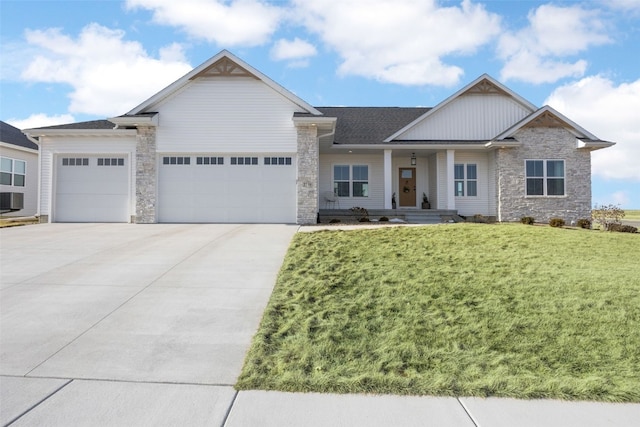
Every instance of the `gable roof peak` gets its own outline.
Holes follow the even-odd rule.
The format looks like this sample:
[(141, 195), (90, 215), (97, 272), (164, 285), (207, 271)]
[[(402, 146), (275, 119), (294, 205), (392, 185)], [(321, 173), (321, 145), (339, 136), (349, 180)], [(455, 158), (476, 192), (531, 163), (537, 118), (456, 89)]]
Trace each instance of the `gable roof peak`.
[(465, 95), (479, 94), (483, 95), (492, 94), (497, 94), (509, 97), (522, 106), (527, 110), (532, 113), (537, 110), (536, 106), (507, 87), (486, 73), (484, 73), (474, 80), (438, 104), (426, 113), (396, 132), (384, 141), (389, 142), (398, 137), (430, 116), (435, 114), (446, 106), (450, 104), (458, 98)]
[(263, 82), (269, 87), (303, 109), (314, 115), (321, 115), (321, 113), (312, 106), (247, 63), (227, 50), (224, 49), (203, 63), (193, 69), (188, 73), (131, 110), (125, 115), (134, 115), (146, 112), (146, 110), (158, 102), (174, 93), (189, 83), (190, 81), (200, 77), (230, 76), (235, 77), (252, 77)]

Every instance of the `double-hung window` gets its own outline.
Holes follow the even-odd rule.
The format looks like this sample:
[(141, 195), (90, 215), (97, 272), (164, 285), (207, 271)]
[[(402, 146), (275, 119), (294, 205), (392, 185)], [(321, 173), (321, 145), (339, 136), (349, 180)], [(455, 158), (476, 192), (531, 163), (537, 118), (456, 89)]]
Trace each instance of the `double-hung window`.
[(565, 167), (564, 160), (526, 160), (526, 196), (565, 196)]
[(369, 197), (368, 182), (369, 182), (368, 165), (334, 165), (333, 171), (334, 193), (339, 197)]
[(477, 164), (467, 163), (469, 164), (454, 164), (454, 191), (456, 197), (477, 197)]
[(9, 185), (23, 187), (25, 186), (26, 168), (26, 161), (4, 157), (0, 157), (0, 184), (5, 185)]

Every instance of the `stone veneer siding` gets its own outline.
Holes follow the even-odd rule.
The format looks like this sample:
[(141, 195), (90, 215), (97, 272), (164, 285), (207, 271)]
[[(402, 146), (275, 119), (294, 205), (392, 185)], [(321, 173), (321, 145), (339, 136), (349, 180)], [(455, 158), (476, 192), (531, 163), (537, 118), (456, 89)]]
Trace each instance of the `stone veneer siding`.
[(297, 224), (315, 224), (317, 219), (318, 209), (318, 181), (319, 159), (319, 150), (317, 138), (317, 127), (308, 125), (299, 125), (297, 128)]
[(138, 127), (136, 139), (136, 211), (135, 222), (142, 224), (156, 223), (157, 178), (156, 167), (156, 127), (144, 126), (146, 127)]
[[(524, 145), (517, 148), (498, 149), (496, 153), (496, 163), (498, 214), (498, 221), (519, 221), (522, 216), (531, 216), (538, 222), (548, 222), (551, 217), (563, 218), (567, 224), (582, 218), (591, 218), (591, 154), (589, 150), (577, 148), (576, 137), (564, 128), (551, 128), (533, 127), (520, 130), (514, 137)], [(558, 197), (526, 196), (525, 160), (537, 160), (565, 160), (565, 196)]]

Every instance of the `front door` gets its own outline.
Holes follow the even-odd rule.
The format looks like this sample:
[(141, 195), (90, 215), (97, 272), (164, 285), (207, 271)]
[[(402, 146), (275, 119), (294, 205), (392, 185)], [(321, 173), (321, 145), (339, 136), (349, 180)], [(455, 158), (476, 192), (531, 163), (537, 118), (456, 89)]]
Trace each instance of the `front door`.
[(399, 207), (417, 207), (416, 188), (416, 168), (399, 168)]

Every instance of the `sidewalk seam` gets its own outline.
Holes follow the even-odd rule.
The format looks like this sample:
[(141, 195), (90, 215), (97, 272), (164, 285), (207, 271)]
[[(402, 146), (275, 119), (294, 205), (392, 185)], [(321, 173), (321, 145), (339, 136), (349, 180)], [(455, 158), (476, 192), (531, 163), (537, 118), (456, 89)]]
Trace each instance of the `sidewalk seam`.
[(14, 418), (4, 425), (4, 427), (8, 427), (9, 426), (30, 412), (45, 401), (61, 390), (69, 384), (75, 380), (69, 379), (68, 381), (56, 389), (39, 401), (33, 405), (28, 408), (23, 412)]
[(236, 390), (228, 409), (225, 414), (221, 424), (221, 427), (225, 427), (228, 419), (235, 403), (238, 395), (239, 391)]
[(478, 421), (473, 417), (471, 413), (468, 409), (463, 402), (460, 397), (456, 397), (456, 399), (462, 407), (465, 412), (474, 425), (476, 427), (481, 427)]

